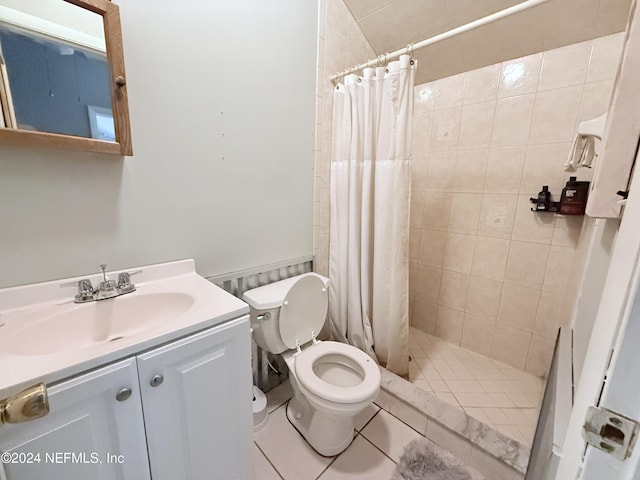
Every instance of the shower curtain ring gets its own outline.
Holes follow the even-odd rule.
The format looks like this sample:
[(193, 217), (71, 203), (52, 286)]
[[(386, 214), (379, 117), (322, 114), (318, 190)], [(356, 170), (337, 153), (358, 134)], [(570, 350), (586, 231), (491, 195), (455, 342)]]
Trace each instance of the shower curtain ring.
[(406, 54), (408, 55), (412, 55), (413, 51), (413, 48), (414, 44), (412, 43), (408, 43), (406, 47)]

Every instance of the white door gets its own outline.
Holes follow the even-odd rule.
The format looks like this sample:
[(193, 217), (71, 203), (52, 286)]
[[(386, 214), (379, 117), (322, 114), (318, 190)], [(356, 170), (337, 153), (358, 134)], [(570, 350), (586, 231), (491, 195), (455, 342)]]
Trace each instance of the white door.
[[(607, 373), (607, 377), (599, 406), (633, 421), (629, 422), (630, 428), (640, 428), (640, 358), (638, 354), (640, 341), (640, 293), (637, 288), (640, 281), (640, 269), (636, 264), (636, 269), (632, 296), (629, 300), (629, 314), (619, 333), (611, 365)], [(635, 445), (628, 458), (621, 460), (597, 448), (589, 446), (585, 455), (581, 478), (585, 480), (599, 480), (604, 479), (635, 480), (640, 479), (640, 445), (636, 440)], [(607, 422), (609, 440), (606, 445), (622, 444), (620, 451), (627, 450), (624, 446), (625, 441), (633, 434), (623, 432), (623, 425), (616, 425), (617, 422), (626, 422), (626, 420), (616, 418), (615, 423)], [(640, 433), (636, 431), (636, 436)]]
[(253, 475), (252, 454), (252, 384), (249, 321), (247, 316), (137, 356), (148, 446), (149, 458), (153, 480), (251, 480)]
[[(44, 417), (29, 422), (0, 426), (0, 452), (10, 455), (0, 463), (0, 479), (3, 472), (7, 480), (150, 480), (135, 358), (130, 358), (53, 386), (48, 389), (50, 413)], [(123, 389), (130, 389), (131, 393), (127, 396), (127, 391), (117, 394)]]

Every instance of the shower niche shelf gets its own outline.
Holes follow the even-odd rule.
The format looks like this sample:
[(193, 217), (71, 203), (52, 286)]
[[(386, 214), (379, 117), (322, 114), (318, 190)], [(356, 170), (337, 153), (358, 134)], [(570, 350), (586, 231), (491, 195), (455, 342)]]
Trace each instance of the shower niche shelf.
[(577, 181), (576, 177), (570, 177), (562, 191), (560, 201), (552, 201), (548, 185), (543, 186), (537, 197), (531, 197), (530, 200), (535, 206), (530, 209), (535, 212), (542, 212), (555, 213), (563, 215), (584, 215), (586, 207), (590, 181)]

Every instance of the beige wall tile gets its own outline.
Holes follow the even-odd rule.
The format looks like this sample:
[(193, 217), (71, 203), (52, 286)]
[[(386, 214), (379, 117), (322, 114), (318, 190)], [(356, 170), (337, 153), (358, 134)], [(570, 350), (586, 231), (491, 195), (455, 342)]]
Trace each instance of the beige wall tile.
[(542, 53), (540, 53), (508, 61), (502, 64), (499, 85), (499, 90), (498, 97), (503, 98), (513, 96), (535, 93), (537, 89), (542, 61)]
[(484, 193), (519, 193), (520, 185), (525, 159), (526, 147), (522, 145), (513, 147), (493, 147), (490, 149), (487, 163), (486, 174), (484, 181)]
[(417, 260), (422, 264), (441, 268), (443, 265), (445, 251), (445, 247), (447, 242), (447, 233), (443, 231), (430, 230), (426, 229), (422, 231), (419, 254)]
[(435, 108), (435, 91), (434, 82), (422, 84), (414, 86), (414, 114), (419, 114), (433, 111)]
[(434, 82), (435, 98), (435, 109), (440, 110), (449, 109), (462, 106), (463, 102), (465, 74), (459, 74), (437, 80)]
[(451, 197), (451, 205), (449, 217), (449, 231), (457, 233), (475, 234), (478, 228), (478, 224), (482, 195), (478, 194), (457, 193), (453, 193)]
[(548, 90), (575, 85), (579, 85), (585, 82), (591, 51), (591, 41), (588, 41), (544, 52), (540, 77), (538, 91)]
[(578, 122), (593, 119), (607, 112), (614, 85), (614, 80), (604, 80), (585, 84), (584, 87), (578, 114)]
[(519, 329), (501, 325), (497, 325), (495, 330), (491, 349), (492, 357), (517, 368), (524, 369), (531, 340), (532, 334)]
[(453, 191), (463, 193), (482, 193), (484, 188), (484, 179), (489, 152), (488, 148), (476, 148), (472, 149), (458, 150), (456, 160), (455, 172), (453, 186)]
[(535, 100), (535, 94), (528, 94), (505, 98), (497, 100), (491, 143), (492, 146), (509, 146), (526, 145), (529, 135)]
[(512, 239), (516, 240), (547, 244), (551, 244), (557, 215), (550, 213), (530, 211), (533, 205), (530, 201), (530, 196), (537, 197), (537, 193), (530, 195), (519, 195), (516, 210), (512, 235)]
[(471, 270), (476, 237), (473, 235), (450, 233), (447, 238), (443, 264), (443, 269), (452, 271), (469, 274)]
[(413, 155), (429, 153), (431, 144), (432, 124), (432, 114), (430, 112), (414, 115), (413, 121), (412, 142), (412, 153)]
[(503, 281), (510, 241), (508, 240), (478, 236), (476, 240), (475, 252), (473, 261), (471, 273), (476, 276), (493, 280)]
[(442, 151), (455, 150), (458, 144), (462, 112), (462, 107), (458, 107), (445, 110), (436, 110), (432, 115), (433, 124), (432, 125), (431, 151)]
[(575, 249), (571, 247), (555, 246), (555, 245), (550, 248), (548, 260), (544, 277), (543, 290), (563, 293), (568, 283), (574, 259)]
[(584, 216), (563, 216), (556, 220), (552, 242), (553, 245), (564, 246), (575, 248), (577, 247), (584, 219)]
[(582, 84), (537, 93), (531, 126), (529, 142), (535, 144), (561, 142), (572, 142), (583, 88)]
[(511, 235), (518, 195), (514, 194), (484, 194), (482, 197), (482, 203), (481, 207), (477, 233), (479, 235), (509, 239)]
[(410, 287), (411, 294), (424, 300), (430, 303), (436, 303), (439, 301), (440, 289), (442, 274), (442, 269), (431, 267), (426, 265), (416, 264), (415, 268), (411, 268)]
[(462, 311), (453, 309), (443, 305), (440, 305), (438, 309), (435, 333), (438, 337), (448, 341), (459, 345), (462, 334), (462, 330), (464, 313)]
[(538, 289), (542, 288), (550, 247), (549, 245), (517, 241), (512, 241), (510, 247), (505, 274), (504, 282), (508, 283)]
[(411, 173), (411, 190), (412, 194), (415, 192), (422, 192), (427, 190), (428, 166), (428, 154), (415, 154), (412, 156)]
[(550, 339), (533, 335), (531, 342), (525, 367), (526, 371), (538, 376), (545, 376), (547, 373), (550, 365), (554, 347), (555, 339)]
[(541, 290), (504, 283), (503, 286), (498, 315), (498, 325), (513, 327), (530, 333), (533, 329)]
[[(442, 306), (450, 307), (457, 310), (462, 311), (465, 309), (467, 299), (469, 284), (469, 275), (461, 273), (443, 270), (442, 274), (439, 303)], [(459, 320), (462, 321), (462, 316)]]
[(470, 280), (468, 298), (466, 308), (466, 312), (474, 316), (493, 320), (497, 317), (502, 287), (502, 282), (479, 277), (471, 276)]
[(603, 80), (612, 80), (615, 78), (622, 51), (624, 38), (624, 32), (595, 39), (592, 43), (592, 47), (587, 76), (586, 81), (591, 82)]
[[(425, 200), (426, 192), (420, 191), (412, 191), (411, 195), (410, 204), (410, 224), (411, 228), (423, 228), (422, 218), (423, 220), (423, 211)], [(417, 254), (417, 249), (413, 252)], [(326, 208), (330, 208), (329, 204)]]
[(535, 335), (551, 339), (555, 339), (558, 331), (558, 327), (568, 323), (568, 319), (562, 319), (562, 309), (564, 298), (563, 293), (542, 291), (540, 295), (540, 299), (537, 311), (533, 332)]
[(427, 183), (427, 189), (433, 191), (441, 191), (452, 192), (453, 184), (455, 174), (456, 154), (455, 150), (444, 152), (431, 152), (429, 159)]
[(448, 230), (449, 216), (451, 205), (451, 193), (445, 192), (441, 192), (427, 191), (424, 196), (424, 202), (422, 212), (422, 225), (427, 228), (435, 230)]
[(462, 108), (462, 113), (460, 130), (459, 145), (462, 148), (487, 147), (490, 145), (494, 119), (494, 115), (496, 102), (492, 100), (484, 102), (466, 105)]
[(532, 196), (536, 196), (543, 185), (548, 185), (554, 199), (559, 201), (561, 190), (565, 184), (564, 179), (565, 173), (563, 167), (568, 155), (570, 147), (570, 143), (548, 143), (550, 144), (529, 145), (527, 149), (521, 185), (520, 189), (520, 193)]
[(467, 72), (466, 75), (464, 91), (464, 105), (475, 103), (496, 99), (498, 94), (498, 90), (501, 67), (501, 63)]
[(435, 334), (436, 319), (438, 310), (438, 306), (437, 303), (430, 303), (421, 298), (416, 297), (413, 306), (411, 321), (411, 325), (424, 332), (431, 334)]
[(484, 355), (491, 355), (491, 348), (496, 322), (491, 320), (474, 316), (466, 313), (464, 317), (463, 331), (461, 341), (461, 346)]

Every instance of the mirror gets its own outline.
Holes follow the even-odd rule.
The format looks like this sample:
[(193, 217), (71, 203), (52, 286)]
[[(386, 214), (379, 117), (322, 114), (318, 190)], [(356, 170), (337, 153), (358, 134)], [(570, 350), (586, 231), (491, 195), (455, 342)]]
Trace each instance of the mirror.
[(0, 142), (45, 146), (126, 155), (132, 155), (120, 20), (118, 6), (107, 0), (0, 0)]

